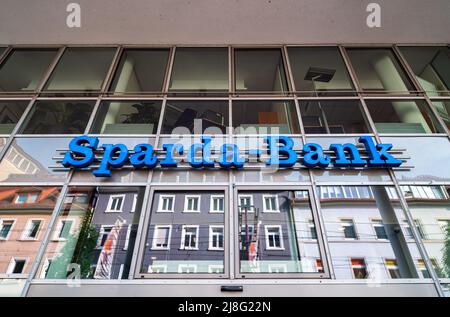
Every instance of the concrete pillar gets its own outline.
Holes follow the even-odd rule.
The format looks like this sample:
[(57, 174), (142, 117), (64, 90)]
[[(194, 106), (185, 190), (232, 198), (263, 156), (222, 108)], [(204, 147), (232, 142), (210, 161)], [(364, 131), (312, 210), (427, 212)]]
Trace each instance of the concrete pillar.
[(397, 218), (389, 197), (384, 187), (382, 186), (370, 186), (372, 191), (385, 228), (386, 233), (394, 252), (399, 270), (402, 278), (418, 278), (418, 274), (411, 256), (409, 248), (402, 232), (401, 227)]
[[(372, 66), (373, 66), (385, 90), (390, 91), (408, 91), (408, 88), (403, 81), (402, 78), (396, 68), (394, 63), (389, 55), (381, 54), (374, 61)], [(402, 122), (403, 123), (413, 123), (421, 125), (426, 133), (432, 133), (426, 121), (415, 102), (409, 101), (393, 101), (392, 104), (396, 113)]]

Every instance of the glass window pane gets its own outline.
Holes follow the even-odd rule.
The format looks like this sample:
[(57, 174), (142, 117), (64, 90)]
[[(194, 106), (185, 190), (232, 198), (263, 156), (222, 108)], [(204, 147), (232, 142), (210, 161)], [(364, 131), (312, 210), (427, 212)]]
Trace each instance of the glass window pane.
[[(140, 271), (143, 274), (169, 273), (173, 274), (184, 273), (196, 273), (200, 274), (211, 273), (224, 273), (224, 256), (223, 241), (219, 242), (220, 236), (209, 233), (211, 226), (224, 226), (224, 213), (210, 213), (210, 200), (212, 195), (223, 195), (223, 192), (202, 191), (198, 192), (190, 191), (186, 192), (176, 191), (174, 192), (156, 192), (153, 198), (151, 213)], [(161, 196), (171, 196), (175, 196), (173, 213), (158, 212), (159, 201)], [(196, 201), (201, 204), (198, 213), (185, 213), (185, 196), (201, 196), (201, 199)], [(214, 242), (216, 247), (211, 248)], [(223, 247), (217, 247), (221, 243)], [(194, 201), (191, 206), (195, 206)], [(211, 270), (212, 266), (216, 269)], [(216, 240), (212, 240), (216, 236)]]
[(299, 134), (300, 132), (297, 114), (294, 103), (290, 101), (235, 101), (232, 106), (233, 122), (233, 126), (237, 134)]
[(319, 95), (347, 93), (354, 90), (352, 83), (344, 62), (338, 48), (334, 47), (292, 47), (288, 49), (289, 57), (295, 84), (296, 91), (306, 92), (310, 95)]
[(123, 53), (112, 84), (110, 90), (119, 93), (148, 92), (155, 92), (162, 91), (169, 53), (169, 49), (125, 49)]
[(442, 100), (440, 101), (433, 101), (432, 103), (433, 105), (448, 128), (449, 130), (450, 128), (450, 101), (446, 100)]
[[(384, 143), (389, 143), (394, 144), (394, 148), (407, 150), (402, 154), (409, 158), (405, 164), (410, 169), (394, 169), (394, 173), (399, 181), (409, 181), (430, 182), (434, 181), (441, 182), (450, 182), (450, 169), (446, 168), (448, 165), (450, 154), (450, 143), (448, 137), (426, 137), (422, 138), (412, 137), (384, 137), (380, 140)], [(430, 155), (432, 155), (432, 163), (430, 163)], [(431, 151), (426, 149), (432, 149)]]
[[(27, 187), (0, 187), (0, 242), (1, 246), (0, 259), (0, 274), (12, 273), (13, 274), (28, 274), (40, 246), (43, 241), (43, 237), (60, 193), (61, 188), (53, 186), (43, 187), (25, 186)], [(32, 194), (38, 195), (38, 199), (34, 202), (26, 204), (17, 204), (17, 198), (20, 194), (27, 196)], [(34, 222), (37, 223), (37, 219), (39, 219), (39, 228), (29, 226)], [(30, 234), (28, 240), (26, 235), (27, 230)]]
[[(69, 274), (76, 274), (76, 278), (83, 279), (128, 279), (132, 254), (141, 210), (144, 188), (134, 187), (71, 187), (59, 212), (54, 226), (51, 231), (50, 239), (38, 272), (38, 278), (55, 279), (66, 279)], [(118, 194), (125, 196), (123, 210), (120, 214), (107, 212), (109, 197)], [(131, 211), (135, 194), (138, 194), (138, 206), (135, 212)]]
[(0, 101), (0, 134), (10, 134), (14, 128), (21, 117), (27, 106), (29, 101)]
[(14, 49), (9, 55), (6, 60), (0, 68), (0, 92), (9, 92), (32, 91), (36, 89), (46, 71), (56, 55), (58, 49)]
[(95, 101), (88, 101), (84, 100), (82, 101), (37, 101), (28, 115), (20, 130), (20, 133), (25, 134), (80, 134), (84, 133), (85, 128), (88, 122), (94, 106)]
[(116, 49), (114, 48), (67, 48), (53, 72), (45, 87), (46, 90), (63, 91), (77, 90), (84, 91), (96, 91), (100, 90), (110, 66)]
[(224, 134), (229, 123), (229, 107), (227, 101), (167, 101), (164, 115), (162, 131), (163, 134), (187, 134), (191, 133), (200, 134)]
[[(381, 280), (393, 278), (418, 278), (417, 260), (421, 258), (415, 241), (404, 237), (405, 232), (398, 232), (406, 218), (398, 198), (389, 198), (387, 187), (381, 186), (365, 186), (365, 190), (372, 193), (371, 198), (353, 196), (341, 198), (320, 198), (320, 203), (325, 225), (332, 262), (337, 279), (352, 279), (361, 277), (355, 275), (352, 258), (363, 259), (368, 273), (363, 277), (377, 280)], [(375, 233), (372, 224), (372, 219), (379, 219), (384, 226), (384, 231)], [(342, 228), (345, 220), (348, 227), (351, 223), (353, 237), (357, 234), (357, 240), (348, 238), (348, 232)], [(344, 186), (344, 192), (348, 192), (348, 186)], [(384, 239), (378, 238), (379, 233)], [(364, 186), (358, 186), (358, 191)]]
[(363, 91), (368, 92), (389, 92), (393, 93), (403, 92), (403, 93), (414, 90), (413, 86), (405, 73), (391, 49), (386, 48), (368, 49), (353, 48), (347, 50), (360, 84)]
[[(317, 241), (311, 240), (311, 222), (313, 218), (308, 191), (303, 190), (301, 194), (291, 191), (272, 191), (268, 192), (256, 191), (239, 191), (238, 197), (242, 197), (241, 204), (246, 203), (251, 195), (253, 207), (246, 212), (241, 207), (238, 215), (240, 232), (239, 237), (239, 243), (240, 273), (318, 273), (317, 260), (321, 258)], [(268, 195), (276, 195), (279, 213), (264, 213), (264, 198)]]
[(362, 112), (361, 106), (359, 101), (353, 101), (349, 100), (343, 101), (338, 100), (334, 101), (304, 101), (300, 102), (300, 110), (304, 127), (307, 134), (338, 134), (361, 133), (369, 132), (368, 126)]
[(442, 132), (442, 130), (425, 101), (415, 100), (366, 100), (366, 103), (372, 118), (379, 133), (399, 133), (403, 134), (412, 133), (435, 133)]
[(286, 92), (288, 89), (281, 51), (280, 49), (235, 49), (235, 85), (236, 91), (243, 92)]
[(68, 138), (56, 138), (16, 138), (8, 149), (0, 164), (0, 181), (21, 182), (28, 182), (32, 183), (48, 181), (62, 182), (66, 178), (67, 172), (55, 170), (51, 168), (56, 165), (56, 161), (52, 158), (57, 155), (57, 149), (63, 149), (67, 148), (70, 141)]
[(192, 92), (215, 91), (228, 91), (228, 48), (177, 48), (176, 51), (169, 90), (179, 92)]
[(439, 198), (431, 199), (424, 197), (416, 197), (411, 195), (410, 192), (413, 188), (425, 190), (427, 189), (431, 190), (431, 186), (402, 186), (401, 188), (408, 204), (408, 206), (417, 225), (418, 225), (419, 234), (422, 235), (423, 243), (439, 278), (450, 278), (450, 225), (444, 225), (450, 223), (450, 186), (433, 186), (439, 188), (441, 195)]
[(155, 134), (158, 126), (159, 118), (161, 111), (161, 101), (115, 101), (113, 102), (102, 102), (99, 108), (93, 124), (92, 133), (111, 134)]
[(400, 47), (401, 52), (407, 61), (423, 89), (431, 96), (441, 95), (445, 96), (449, 95), (450, 85), (450, 49), (447, 47)]

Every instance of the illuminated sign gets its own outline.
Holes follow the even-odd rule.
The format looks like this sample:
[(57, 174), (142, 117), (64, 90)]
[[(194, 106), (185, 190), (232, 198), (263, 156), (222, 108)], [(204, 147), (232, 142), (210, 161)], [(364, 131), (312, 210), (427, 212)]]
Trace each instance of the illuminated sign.
[[(243, 169), (248, 161), (240, 151), (236, 144), (223, 144), (217, 153), (211, 149), (212, 138), (208, 136), (201, 136), (201, 143), (194, 143), (188, 148), (184, 148), (182, 144), (176, 143), (162, 144), (163, 157), (159, 156), (151, 144), (144, 143), (136, 145), (130, 152), (125, 144), (102, 144), (100, 147), (98, 138), (84, 135), (72, 139), (61, 163), (65, 168), (84, 169), (96, 165), (92, 172), (96, 177), (110, 177), (112, 169), (122, 168), (126, 164), (131, 164), (134, 169), (146, 168), (152, 169), (158, 166), (162, 168), (177, 168), (178, 162), (173, 155), (185, 155), (186, 160), (193, 169), (212, 169), (216, 168), (227, 169)], [(363, 147), (364, 157), (355, 144), (348, 143), (344, 144), (331, 144), (328, 149), (324, 149), (320, 144), (312, 143), (306, 143), (300, 151), (294, 150), (294, 141), (291, 137), (283, 136), (264, 136), (263, 140), (266, 147), (265, 156), (261, 149), (251, 149), (247, 152), (257, 156), (257, 161), (265, 163), (265, 166), (281, 168), (294, 168), (295, 164), (308, 168), (388, 168), (399, 167), (403, 162), (395, 157), (389, 152), (394, 145), (385, 143), (375, 144), (371, 136), (360, 136), (358, 141)]]

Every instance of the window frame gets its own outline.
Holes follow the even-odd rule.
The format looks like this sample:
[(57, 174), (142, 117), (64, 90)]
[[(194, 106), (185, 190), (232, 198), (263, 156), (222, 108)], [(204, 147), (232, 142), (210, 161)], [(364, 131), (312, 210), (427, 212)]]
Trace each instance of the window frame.
[[(263, 207), (263, 213), (278, 213), (282, 212), (280, 210), (278, 195), (274, 194), (264, 194), (262, 195)], [(266, 204), (266, 198), (275, 198), (275, 205), (276, 209), (267, 209), (268, 206)]]
[[(373, 233), (374, 233), (375, 240), (380, 241), (389, 241), (389, 238), (387, 234), (385, 226), (382, 219), (378, 218), (371, 218), (370, 220)], [(387, 238), (379, 238), (376, 229), (376, 227), (382, 227), (384, 230), (386, 237)]]
[[(360, 240), (359, 237), (358, 231), (357, 231), (354, 218), (350, 217), (348, 218), (339, 218), (340, 226), (342, 229), (342, 235), (343, 233), (342, 239), (345, 240), (351, 241)], [(349, 238), (345, 236), (345, 228), (344, 224), (346, 221), (349, 222), (351, 221), (355, 237), (353, 238)]]
[[(225, 229), (223, 225), (209, 225), (209, 237), (208, 250), (219, 251), (224, 251), (225, 245), (225, 237), (224, 233)], [(222, 235), (223, 247), (216, 247), (212, 245), (214, 244), (213, 241), (214, 232), (213, 230), (215, 229), (218, 228), (222, 229)]]
[[(232, 211), (235, 215), (233, 221), (235, 235), (234, 236), (234, 267), (235, 277), (237, 280), (244, 279), (262, 279), (266, 280), (293, 279), (300, 279), (304, 280), (313, 279), (327, 279), (331, 278), (330, 269), (331, 264), (329, 254), (325, 251), (326, 245), (324, 240), (323, 227), (319, 221), (320, 215), (315, 195), (312, 186), (308, 185), (277, 185), (276, 189), (268, 187), (267, 185), (251, 184), (239, 184), (233, 187), (233, 199), (234, 209)], [(319, 253), (317, 257), (314, 257), (314, 262), (318, 259), (322, 260), (323, 272), (290, 272), (282, 274), (273, 275), (262, 272), (241, 272), (240, 249), (240, 241), (239, 239), (241, 230), (239, 220), (240, 212), (238, 196), (254, 195), (258, 192), (269, 192), (271, 191), (290, 191), (294, 193), (294, 197), (296, 191), (308, 191), (308, 202), (312, 218), (315, 222), (317, 234), (317, 248)], [(260, 242), (265, 239), (262, 225), (258, 232)], [(281, 252), (279, 251), (270, 251), (273, 252)]]
[[(285, 250), (283, 238), (282, 225), (264, 225), (265, 243), (266, 243), (265, 248), (265, 250), (270, 251), (281, 251)], [(280, 246), (279, 247), (275, 246), (274, 247), (270, 246), (269, 230), (274, 228), (278, 229), (279, 238), (280, 242)]]
[(254, 205), (254, 199), (253, 194), (239, 194), (238, 197), (238, 203), (239, 213), (243, 213), (242, 208), (240, 202), (241, 202), (241, 198), (250, 198), (250, 207), (254, 207), (247, 210), (247, 213), (253, 213), (255, 212)]
[[(351, 257), (349, 258), (350, 264), (350, 268), (352, 275), (352, 279), (355, 280), (366, 280), (371, 278), (371, 275), (368, 269), (368, 267), (366, 259), (363, 257)], [(356, 276), (354, 271), (355, 267), (357, 269), (362, 269), (363, 267), (366, 273), (366, 277), (361, 279), (362, 278), (356, 278)], [(362, 260), (364, 264), (364, 266), (358, 265), (353, 265), (352, 261), (354, 260)]]
[[(146, 212), (138, 230), (142, 230), (142, 234), (137, 237), (138, 248), (138, 252), (136, 260), (136, 264), (132, 273), (134, 279), (139, 279), (143, 281), (154, 278), (165, 279), (170, 280), (188, 278), (209, 279), (213, 278), (218, 279), (230, 279), (230, 245), (233, 245), (230, 234), (230, 218), (225, 216), (228, 212), (223, 213), (224, 237), (224, 247), (222, 260), (224, 268), (223, 273), (215, 273), (201, 272), (185, 274), (176, 272), (160, 273), (145, 273), (149, 270), (147, 265), (143, 265), (147, 250), (146, 243), (148, 236), (151, 231), (152, 221), (153, 215), (156, 215), (158, 209), (152, 211), (153, 204), (159, 204), (159, 196), (173, 193), (177, 196), (185, 195), (188, 192), (192, 192), (192, 186), (184, 185), (175, 185), (167, 186), (154, 184), (156, 186), (151, 186), (146, 207)], [(207, 195), (212, 193), (224, 195), (224, 208), (226, 212), (229, 208), (229, 187), (224, 185), (210, 184), (199, 184), (195, 190), (196, 194)], [(177, 243), (182, 238), (178, 236), (173, 239), (173, 243)], [(223, 214), (214, 214), (216, 217)]]
[[(38, 241), (41, 234), (42, 229), (44, 226), (45, 220), (41, 218), (29, 218), (24, 228), (21, 236), (21, 240), (26, 241)], [(33, 237), (27, 237), (27, 233), (31, 230), (31, 226), (33, 221), (40, 221), (40, 222), (37, 233), (36, 232), (36, 237), (32, 238)]]
[(71, 222), (71, 225), (69, 231), (69, 235), (74, 233), (75, 229), (74, 229), (76, 221), (75, 219), (67, 217), (67, 218), (58, 219), (58, 222), (55, 230), (52, 236), (52, 241), (58, 242), (62, 242), (67, 241), (67, 238), (61, 237), (60, 236), (64, 227), (63, 221), (64, 222)]
[[(105, 209), (105, 213), (121, 213), (125, 210), (123, 210), (125, 204), (126, 194), (112, 194), (114, 195), (109, 195), (109, 198), (107, 208)], [(120, 210), (111, 209), (115, 198), (122, 198), (121, 207), (120, 205)]]
[[(201, 195), (196, 195), (198, 194), (192, 195), (188, 194), (190, 195), (185, 195), (184, 200), (184, 205), (182, 213), (201, 213)], [(189, 201), (191, 198), (198, 199), (197, 208), (197, 209), (190, 210), (188, 209)]]
[[(210, 197), (210, 208), (209, 213), (218, 213), (216, 214), (224, 213), (225, 205), (225, 199), (224, 195), (216, 194), (212, 194)], [(223, 205), (224, 209), (222, 210), (215, 210), (214, 207), (214, 200), (217, 199), (222, 199), (223, 201)]]
[[(172, 233), (172, 225), (168, 224), (170, 225), (155, 225), (153, 231), (152, 243), (151, 250), (170, 250), (171, 241)], [(169, 230), (169, 232), (167, 242), (167, 247), (158, 246), (156, 245), (156, 241), (157, 233), (160, 228), (168, 228)]]
[[(28, 273), (25, 273), (27, 266), (29, 262), (29, 257), (12, 256), (11, 258), (8, 266), (6, 272), (7, 275), (14, 276), (26, 275)], [(13, 273), (14, 269), (17, 264), (17, 261), (23, 261), (25, 262), (21, 273)]]
[[(193, 225), (189, 224), (191, 225), (182, 225), (181, 237), (180, 250), (194, 251), (198, 251), (199, 249), (199, 225)], [(191, 229), (194, 228), (195, 230), (195, 245), (194, 247), (188, 246), (188, 248), (185, 244), (186, 234), (186, 229)], [(193, 235), (188, 235), (191, 236)]]
[[(156, 212), (159, 213), (173, 213), (175, 210), (175, 203), (176, 195), (174, 195), (160, 194), (159, 196), (158, 207)], [(172, 200), (172, 209), (162, 209), (163, 205), (163, 202), (164, 198), (171, 198)]]
[(15, 224), (16, 226), (17, 220), (18, 219), (12, 218), (0, 218), (0, 232), (3, 228), (3, 224), (5, 221), (10, 222), (12, 222), (12, 224), (10, 228), (6, 237), (5, 238), (1, 237), (0, 236), (0, 241), (8, 241), (13, 231)]

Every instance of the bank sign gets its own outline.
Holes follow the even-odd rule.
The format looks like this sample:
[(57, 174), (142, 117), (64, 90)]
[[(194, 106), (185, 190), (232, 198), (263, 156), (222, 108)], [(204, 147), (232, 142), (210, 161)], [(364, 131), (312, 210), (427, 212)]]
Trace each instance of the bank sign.
[[(183, 156), (191, 168), (198, 169), (242, 169), (250, 161), (239, 149), (237, 144), (222, 144), (218, 151), (212, 150), (212, 137), (204, 136), (200, 137), (201, 143), (195, 143), (184, 149), (183, 144), (175, 143), (162, 144), (162, 150), (155, 150), (151, 144), (144, 143), (135, 145), (133, 149), (128, 149), (125, 144), (105, 144), (99, 145), (99, 138), (85, 135), (73, 138), (69, 144), (69, 150), (65, 152), (61, 163), (65, 168), (76, 169), (90, 169), (96, 177), (111, 177), (111, 169), (118, 169), (131, 164), (133, 169), (153, 169), (157, 167), (168, 169), (177, 169), (179, 161), (175, 156)], [(331, 144), (326, 150), (318, 143), (306, 143), (301, 150), (294, 150), (294, 140), (287, 136), (264, 136), (263, 140), (265, 148), (265, 153), (260, 149), (250, 149), (245, 153), (255, 156), (257, 162), (263, 162), (265, 166), (275, 168), (294, 168), (294, 165), (306, 168), (342, 168), (346, 169), (359, 168), (388, 168), (399, 167), (403, 162), (393, 156), (390, 151), (394, 145), (385, 143), (375, 144), (371, 136), (362, 136), (358, 138), (358, 144)]]

